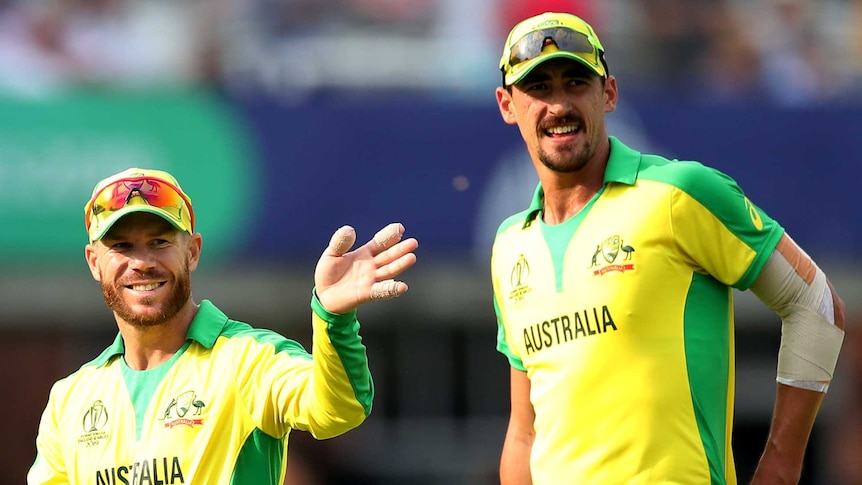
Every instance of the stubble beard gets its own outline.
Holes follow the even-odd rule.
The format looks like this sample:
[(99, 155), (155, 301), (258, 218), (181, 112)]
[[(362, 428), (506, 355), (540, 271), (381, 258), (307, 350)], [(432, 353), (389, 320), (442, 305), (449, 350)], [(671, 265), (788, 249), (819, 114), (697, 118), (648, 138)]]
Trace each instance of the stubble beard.
[(555, 125), (575, 124), (579, 126), (580, 136), (568, 144), (556, 144), (555, 149), (550, 152), (543, 149), (541, 145), (538, 146), (537, 155), (541, 163), (550, 170), (559, 173), (575, 173), (586, 167), (596, 150), (597, 143), (593, 138), (582, 117), (573, 115), (557, 117), (548, 121), (540, 127), (540, 131), (544, 131)]
[(538, 157), (541, 163), (554, 172), (563, 173), (574, 173), (580, 171), (588, 164), (593, 151), (585, 144), (559, 150), (557, 153), (550, 153), (540, 148), (538, 151)]
[[(179, 312), (189, 299), (191, 294), (191, 287), (190, 274), (187, 263), (177, 277), (175, 286), (168, 299), (164, 304), (161, 311), (156, 313), (142, 314), (135, 313), (127, 302), (123, 299), (117, 286), (105, 281), (100, 283), (105, 302), (118, 318), (136, 327), (152, 327), (166, 323)], [(151, 298), (145, 298), (140, 302), (146, 305), (152, 305), (155, 301)]]

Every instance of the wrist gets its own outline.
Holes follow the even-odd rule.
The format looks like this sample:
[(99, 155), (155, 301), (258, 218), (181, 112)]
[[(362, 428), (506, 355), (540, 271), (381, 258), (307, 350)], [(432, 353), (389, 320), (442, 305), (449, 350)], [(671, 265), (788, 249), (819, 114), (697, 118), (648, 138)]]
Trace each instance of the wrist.
[(348, 324), (354, 322), (356, 319), (356, 309), (343, 313), (333, 312), (326, 308), (324, 304), (320, 300), (315, 286), (312, 290), (312, 295), (310, 304), (313, 312), (324, 321), (333, 324)]

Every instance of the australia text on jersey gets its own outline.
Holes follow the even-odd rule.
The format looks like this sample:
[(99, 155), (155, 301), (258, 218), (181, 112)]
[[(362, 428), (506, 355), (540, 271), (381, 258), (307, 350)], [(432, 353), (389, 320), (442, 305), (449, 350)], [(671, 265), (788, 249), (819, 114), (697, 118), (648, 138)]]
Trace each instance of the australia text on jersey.
[(179, 458), (175, 456), (171, 458), (165, 457), (144, 460), (130, 464), (97, 471), (95, 485), (176, 485), (185, 483)]
[(595, 307), (570, 314), (565, 314), (551, 318), (524, 328), (523, 334), (525, 349), (528, 354), (581, 338), (602, 334), (611, 331), (618, 331), (617, 326), (607, 305), (603, 305), (601, 308)]

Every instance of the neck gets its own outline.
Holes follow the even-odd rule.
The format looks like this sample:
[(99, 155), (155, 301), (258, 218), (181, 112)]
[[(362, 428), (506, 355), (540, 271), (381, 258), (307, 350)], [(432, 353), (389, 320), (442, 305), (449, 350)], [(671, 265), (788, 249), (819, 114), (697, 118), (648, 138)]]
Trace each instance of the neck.
[(576, 172), (568, 173), (553, 172), (547, 169), (539, 170), (538, 174), (544, 191), (543, 221), (548, 224), (558, 224), (564, 222), (582, 210), (602, 187), (604, 182), (604, 176), (609, 156), (609, 146), (605, 143), (584, 167)]
[(190, 300), (176, 315), (169, 320), (161, 324), (150, 326), (134, 325), (118, 319), (118, 325), (124, 341), (124, 357), (128, 366), (135, 370), (144, 370), (151, 369), (163, 363), (172, 357), (185, 344), (189, 327), (199, 307)]
[(589, 202), (601, 188), (601, 183), (597, 185), (585, 185), (581, 184), (569, 187), (554, 187), (549, 190), (543, 183), (543, 187), (545, 192), (543, 210), (543, 221), (548, 224), (553, 225), (563, 223), (580, 212)]

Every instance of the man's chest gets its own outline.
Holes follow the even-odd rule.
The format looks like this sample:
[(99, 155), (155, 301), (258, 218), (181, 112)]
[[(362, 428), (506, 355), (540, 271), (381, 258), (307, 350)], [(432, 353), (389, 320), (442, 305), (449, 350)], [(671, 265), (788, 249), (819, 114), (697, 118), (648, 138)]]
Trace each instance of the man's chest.
[(157, 483), (161, 484), (182, 483), (192, 474), (197, 459), (202, 453), (220, 449), (226, 457), (232, 442), (228, 437), (244, 425), (228, 375), (215, 376), (196, 367), (178, 365), (155, 382), (145, 378), (130, 379), (117, 369), (105, 368), (102, 374), (80, 382), (73, 391), (63, 412), (62, 435), (68, 455), (66, 463), (73, 463), (80, 483)]

